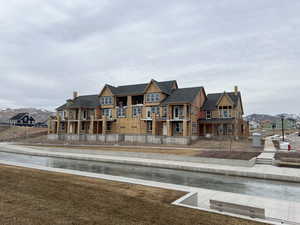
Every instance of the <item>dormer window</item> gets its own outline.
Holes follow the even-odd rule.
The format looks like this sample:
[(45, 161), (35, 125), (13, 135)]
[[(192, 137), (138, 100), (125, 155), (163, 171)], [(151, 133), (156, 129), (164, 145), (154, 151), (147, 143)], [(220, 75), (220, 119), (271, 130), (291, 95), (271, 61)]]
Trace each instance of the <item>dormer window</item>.
[(111, 105), (112, 103), (112, 96), (103, 96), (101, 97), (100, 98), (100, 104), (103, 105)]
[(159, 102), (160, 100), (160, 93), (148, 93), (150, 94), (146, 94), (146, 102), (148, 103)]
[(232, 117), (231, 113), (232, 115), (232, 106), (221, 106), (219, 107), (220, 117), (223, 118), (230, 118)]
[(206, 111), (206, 119), (211, 119), (212, 118), (212, 114), (211, 111)]

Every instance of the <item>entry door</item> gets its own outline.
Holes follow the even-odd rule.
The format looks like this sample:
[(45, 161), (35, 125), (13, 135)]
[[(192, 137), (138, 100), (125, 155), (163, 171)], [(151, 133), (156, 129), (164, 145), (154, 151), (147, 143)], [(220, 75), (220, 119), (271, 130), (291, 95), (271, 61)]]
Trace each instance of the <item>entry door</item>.
[(163, 135), (166, 136), (167, 134), (167, 124), (165, 123), (163, 123)]

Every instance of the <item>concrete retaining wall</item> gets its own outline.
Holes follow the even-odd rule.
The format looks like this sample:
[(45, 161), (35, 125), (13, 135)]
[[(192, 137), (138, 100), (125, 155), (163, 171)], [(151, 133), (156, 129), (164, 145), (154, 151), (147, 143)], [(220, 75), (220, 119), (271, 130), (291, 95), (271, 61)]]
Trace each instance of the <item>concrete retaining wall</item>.
[(189, 137), (164, 137), (163, 140), (163, 144), (171, 144), (178, 145), (176, 144), (185, 145), (189, 145), (191, 142), (191, 138)]
[(101, 134), (97, 135), (98, 134), (82, 134), (78, 135), (74, 134), (49, 134), (48, 136), (48, 140), (52, 140), (79, 141), (83, 142), (86, 141), (90, 142), (111, 143), (121, 143), (123, 142), (131, 144), (163, 144), (184, 145), (188, 145), (190, 144), (192, 139), (196, 141), (196, 137), (168, 137), (164, 136), (144, 135), (137, 135), (109, 134), (104, 134), (106, 135)]
[(48, 140), (59, 140), (59, 135), (57, 134), (48, 134)]
[(107, 134), (102, 136), (105, 136), (105, 142), (108, 143), (118, 143), (124, 141), (124, 135), (120, 134)]
[(145, 135), (124, 135), (124, 141), (127, 143), (132, 143), (130, 144), (139, 143), (143, 144), (147, 143), (147, 136)]

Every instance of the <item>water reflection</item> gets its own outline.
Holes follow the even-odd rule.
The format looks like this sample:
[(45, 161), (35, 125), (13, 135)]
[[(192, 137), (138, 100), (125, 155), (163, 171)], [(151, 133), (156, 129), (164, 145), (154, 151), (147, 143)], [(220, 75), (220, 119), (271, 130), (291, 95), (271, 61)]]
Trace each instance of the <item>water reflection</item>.
[(270, 197), (271, 198), (296, 201), (300, 202), (300, 184), (292, 183), (275, 181), (227, 176), (196, 172), (191, 172), (167, 169), (138, 166), (126, 165), (111, 163), (106, 163), (77, 160), (64, 159), (48, 157), (43, 157), (6, 153), (0, 152), (0, 159), (10, 161), (26, 163), (51, 167), (83, 171), (104, 174), (155, 181), (204, 188), (214, 190), (244, 194), (254, 196)]

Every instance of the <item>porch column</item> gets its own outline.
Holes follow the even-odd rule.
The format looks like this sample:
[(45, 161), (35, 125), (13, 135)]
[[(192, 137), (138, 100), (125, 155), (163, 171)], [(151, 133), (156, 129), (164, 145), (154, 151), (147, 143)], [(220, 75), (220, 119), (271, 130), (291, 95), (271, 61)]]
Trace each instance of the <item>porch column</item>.
[(206, 124), (204, 122), (203, 127), (203, 133), (205, 137), (206, 135)]
[(81, 128), (81, 109), (79, 109), (78, 112), (78, 119), (77, 117), (78, 121), (77, 132), (77, 134), (80, 134)]
[(102, 132), (104, 134), (106, 134), (107, 128), (107, 122), (106, 117), (105, 115), (103, 119)]
[(188, 136), (188, 123), (186, 119), (184, 119), (183, 122), (183, 136)]
[(152, 135), (156, 136), (154, 135), (156, 135), (157, 124), (156, 120), (156, 116), (153, 112), (152, 117)]
[(89, 132), (91, 134), (95, 133), (94, 132), (94, 115), (91, 116), (90, 126), (89, 129), (90, 127)]
[(67, 134), (70, 134), (70, 121), (68, 119), (67, 124)]
[(132, 96), (127, 96), (127, 110), (126, 115), (127, 113), (126, 117), (128, 118), (132, 118)]
[(59, 134), (60, 124), (60, 116), (58, 116), (57, 119), (57, 126), (56, 129), (57, 127), (56, 133)]
[(172, 136), (172, 125), (170, 120), (167, 120), (167, 124), (166, 122), (167, 126), (167, 136)]

